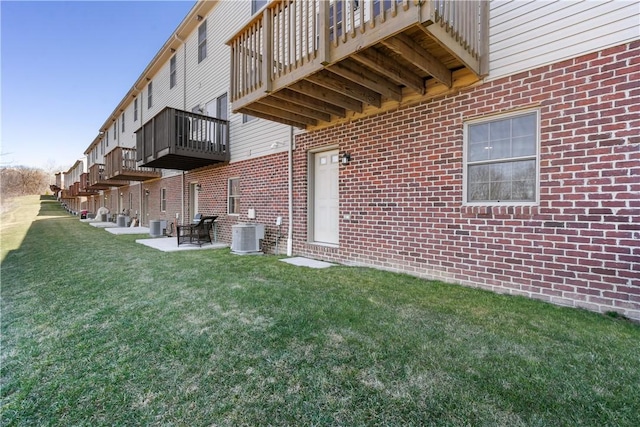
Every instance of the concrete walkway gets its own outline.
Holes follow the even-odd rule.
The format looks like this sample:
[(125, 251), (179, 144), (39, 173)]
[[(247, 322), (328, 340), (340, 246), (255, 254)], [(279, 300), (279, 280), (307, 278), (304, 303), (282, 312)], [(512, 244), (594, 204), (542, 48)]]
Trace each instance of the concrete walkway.
[(164, 252), (186, 251), (193, 250), (220, 249), (228, 247), (227, 244), (217, 242), (202, 244), (201, 246), (190, 244), (184, 244), (177, 246), (177, 237), (159, 237), (161, 238), (138, 239), (135, 242)]
[(331, 263), (326, 262), (302, 257), (292, 257), (294, 258), (281, 259), (280, 261), (288, 263), (296, 266), (300, 266), (319, 269), (326, 268), (336, 265)]

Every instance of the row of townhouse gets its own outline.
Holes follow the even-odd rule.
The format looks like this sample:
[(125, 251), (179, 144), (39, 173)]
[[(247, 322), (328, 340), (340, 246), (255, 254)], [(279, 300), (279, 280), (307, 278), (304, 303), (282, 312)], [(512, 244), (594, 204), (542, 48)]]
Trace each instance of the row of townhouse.
[[(218, 239), (231, 244), (233, 225), (247, 221), (266, 225), (262, 251), (300, 255), (349, 265), (370, 266), (602, 312), (615, 311), (640, 321), (640, 5), (638, 1), (584, 2), (410, 0), (252, 1), (198, 1), (106, 120), (78, 163), (62, 175), (62, 197), (72, 209), (127, 211), (146, 225), (152, 220), (186, 223), (197, 213), (219, 216)], [(70, 192), (78, 178), (78, 193)]]

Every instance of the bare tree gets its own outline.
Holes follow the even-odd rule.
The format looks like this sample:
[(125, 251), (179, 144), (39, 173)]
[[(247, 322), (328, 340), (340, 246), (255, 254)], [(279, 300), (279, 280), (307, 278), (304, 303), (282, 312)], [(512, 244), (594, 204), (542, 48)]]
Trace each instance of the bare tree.
[(32, 168), (21, 166), (15, 167), (6, 167), (0, 168), (0, 194), (3, 200), (7, 198), (26, 195), (31, 195), (46, 194), (49, 190), (49, 174), (40, 169)]

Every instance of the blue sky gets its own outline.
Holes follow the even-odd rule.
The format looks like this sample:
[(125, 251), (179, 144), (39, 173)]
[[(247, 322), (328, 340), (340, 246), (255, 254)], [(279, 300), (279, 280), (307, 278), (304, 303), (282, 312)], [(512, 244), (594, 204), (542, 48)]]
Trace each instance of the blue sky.
[(145, 68), (194, 5), (196, 0), (164, 1), (14, 1), (0, 0), (0, 38), (1, 68), (0, 165), (67, 169), (80, 157), (96, 136), (100, 127)]

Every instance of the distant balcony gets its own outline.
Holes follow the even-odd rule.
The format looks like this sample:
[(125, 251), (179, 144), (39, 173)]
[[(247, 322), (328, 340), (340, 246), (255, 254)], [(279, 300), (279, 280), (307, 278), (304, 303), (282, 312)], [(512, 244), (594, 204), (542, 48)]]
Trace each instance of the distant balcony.
[(228, 42), (231, 48), (231, 98), (233, 111), (248, 114), (301, 128), (325, 126), (348, 117), (371, 114), (411, 101), (444, 94), (476, 82), (487, 73), (488, 53), (488, 2), (480, 0), (330, 0), (273, 0)]
[(190, 170), (218, 163), (229, 161), (229, 121), (167, 107), (146, 123), (136, 133), (136, 151), (138, 164), (145, 167), (182, 170)]
[(153, 168), (137, 166), (136, 157), (136, 148), (131, 148), (117, 147), (105, 155), (105, 173), (109, 182), (113, 180), (140, 181), (144, 181), (156, 178), (160, 178), (162, 175), (161, 171)]
[(68, 195), (71, 197), (76, 197), (78, 196), (79, 188), (79, 182), (75, 182), (69, 186), (68, 189)]
[(128, 181), (124, 181), (108, 180), (105, 170), (105, 165), (97, 163), (89, 167), (89, 184), (87, 188), (94, 190), (102, 190), (120, 186), (128, 185)]
[(99, 190), (90, 188), (90, 184), (89, 173), (82, 173), (80, 176), (80, 181), (76, 184), (78, 184), (77, 189), (77, 196), (91, 196), (99, 194)]

